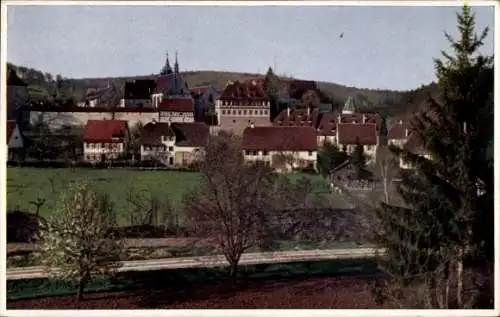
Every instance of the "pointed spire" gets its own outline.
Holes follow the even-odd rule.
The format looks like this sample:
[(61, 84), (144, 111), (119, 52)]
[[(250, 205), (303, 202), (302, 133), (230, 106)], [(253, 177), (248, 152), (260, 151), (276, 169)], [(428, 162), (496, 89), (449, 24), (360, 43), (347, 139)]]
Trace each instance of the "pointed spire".
[(170, 65), (169, 60), (168, 52), (166, 52), (166, 58), (165, 63), (160, 73), (160, 75), (167, 75), (172, 73), (172, 69)]
[(175, 58), (174, 71), (177, 75), (179, 72), (178, 56), (178, 54), (177, 50), (175, 53)]

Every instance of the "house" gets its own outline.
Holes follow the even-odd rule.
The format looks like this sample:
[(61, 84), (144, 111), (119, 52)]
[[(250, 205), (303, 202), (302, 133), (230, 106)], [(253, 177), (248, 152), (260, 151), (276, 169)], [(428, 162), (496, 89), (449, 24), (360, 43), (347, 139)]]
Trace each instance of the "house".
[(187, 98), (178, 97), (174, 98), (167, 97), (158, 105), (159, 117), (160, 121), (165, 122), (194, 122), (195, 108), (194, 102), (191, 97)]
[(313, 109), (309, 108), (304, 109), (296, 108), (292, 109), (288, 108), (281, 111), (272, 122), (273, 126), (306, 126), (311, 127), (316, 129), (320, 121), (320, 113), (319, 109)]
[(155, 80), (151, 79), (140, 79), (130, 82), (126, 82), (124, 88), (124, 95), (120, 102), (120, 107), (129, 108), (152, 108), (152, 100), (151, 96), (156, 85)]
[(191, 167), (201, 160), (204, 154), (204, 150), (209, 140), (210, 134), (209, 128), (206, 124), (199, 122), (192, 122), (186, 123), (172, 123), (171, 126), (175, 136), (174, 153), (174, 165), (181, 167)]
[(405, 144), (408, 139), (410, 133), (410, 129), (407, 123), (402, 120), (399, 120), (399, 121), (391, 126), (388, 131), (387, 138), (388, 144), (396, 146), (401, 147)]
[(311, 127), (292, 126), (284, 127), (258, 127), (252, 126), (245, 129), (243, 133), (243, 152), (245, 161), (249, 163), (255, 163), (262, 162), (279, 171), (288, 171), (298, 168), (308, 168), (317, 170), (317, 153), (318, 149), (315, 129)]
[(353, 152), (358, 143), (363, 146), (364, 152), (369, 162), (373, 162), (376, 157), (377, 148), (379, 143), (379, 137), (376, 124), (370, 123), (361, 124), (355, 123), (338, 123), (336, 131), (337, 135), (336, 136), (337, 143), (340, 149), (345, 150), (349, 154)]
[(125, 156), (128, 152), (129, 132), (127, 121), (121, 120), (89, 120), (86, 125), (83, 138), (84, 146), (83, 152), (84, 154), (84, 161), (91, 162), (102, 162), (102, 161), (118, 159)]
[(222, 130), (231, 131), (237, 135), (242, 135), (244, 129), (252, 124), (258, 127), (271, 125), (270, 118), (270, 103), (266, 91), (259, 85), (255, 81), (251, 82), (237, 82), (229, 82), (223, 90), (216, 102), (215, 109), (219, 126)]
[(13, 68), (8, 67), (7, 80), (7, 108), (6, 110), (7, 120), (15, 120), (22, 125), (24, 124), (24, 118), (21, 117), (22, 115), (19, 109), (28, 105), (29, 98), (27, 84), (22, 80), (18, 76)]
[(321, 119), (317, 128), (318, 140), (318, 145), (322, 147), (326, 143), (337, 145), (337, 131), (338, 117), (335, 112), (324, 113), (321, 117)]
[(23, 158), (24, 152), (24, 139), (18, 124), (17, 124), (15, 120), (8, 120), (6, 127), (7, 128), (6, 135), (6, 139), (8, 154), (8, 160), (10, 161)]
[[(404, 149), (414, 154), (416, 154), (424, 157), (428, 159), (432, 158), (431, 157), (427, 150), (426, 150), (422, 140), (421, 139), (417, 134), (416, 132), (411, 132), (408, 138), (408, 139), (403, 146), (403, 150)], [(414, 168), (411, 163), (410, 163), (406, 161), (402, 158), (400, 158), (400, 168), (405, 169), (412, 169)]]
[(211, 86), (199, 86), (190, 88), (191, 93), (195, 103), (195, 121), (203, 121), (203, 116), (206, 109), (211, 106), (215, 106), (216, 101), (218, 98), (220, 93), (217, 89)]
[(82, 101), (78, 103), (78, 107), (92, 108), (107, 107), (111, 107), (111, 108), (120, 106), (122, 97), (120, 90), (113, 82), (108, 82), (106, 86), (97, 88), (88, 88), (86, 94)]
[(175, 133), (168, 122), (159, 122), (153, 121), (143, 126), (140, 139), (141, 145), (141, 160), (146, 161), (158, 161), (168, 166), (173, 166), (174, 162), (175, 152), (174, 148), (175, 144)]

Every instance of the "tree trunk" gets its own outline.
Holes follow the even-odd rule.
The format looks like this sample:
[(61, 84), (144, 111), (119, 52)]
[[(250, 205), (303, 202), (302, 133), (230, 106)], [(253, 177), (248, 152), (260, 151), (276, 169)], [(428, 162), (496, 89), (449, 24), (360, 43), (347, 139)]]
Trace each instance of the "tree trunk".
[(83, 300), (83, 294), (85, 285), (85, 281), (83, 279), (79, 282), (77, 292), (77, 301), (79, 302)]
[(236, 280), (238, 269), (238, 263), (237, 261), (233, 261), (231, 262), (230, 263), (230, 267), (229, 276), (234, 280)]
[(457, 306), (456, 308), (462, 308), (463, 303), (462, 302), (463, 282), (462, 280), (463, 278), (463, 249), (459, 250), (459, 254), (457, 264), (457, 292), (456, 296)]

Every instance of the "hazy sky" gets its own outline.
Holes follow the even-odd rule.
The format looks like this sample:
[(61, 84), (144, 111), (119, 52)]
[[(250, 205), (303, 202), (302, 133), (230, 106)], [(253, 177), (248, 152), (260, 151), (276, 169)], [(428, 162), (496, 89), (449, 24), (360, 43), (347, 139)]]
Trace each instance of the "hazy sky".
[[(8, 61), (18, 64), (69, 77), (91, 77), (141, 75), (158, 73), (164, 63), (166, 49), (172, 57), (178, 51), (181, 70), (222, 70), (242, 72), (265, 72), (268, 66), (276, 66), (277, 73), (291, 75), (298, 78), (326, 81), (362, 88), (399, 89), (411, 89), (434, 80), (433, 57), (440, 57), (440, 50), (449, 48), (443, 31), (457, 35), (456, 14), (460, 7), (441, 7), (295, 6), (233, 6), (229, 7), (185, 6), (34, 6), (8, 6)], [(483, 48), (484, 53), (493, 54), (494, 7), (474, 7), (478, 31), (488, 25), (491, 31)]]

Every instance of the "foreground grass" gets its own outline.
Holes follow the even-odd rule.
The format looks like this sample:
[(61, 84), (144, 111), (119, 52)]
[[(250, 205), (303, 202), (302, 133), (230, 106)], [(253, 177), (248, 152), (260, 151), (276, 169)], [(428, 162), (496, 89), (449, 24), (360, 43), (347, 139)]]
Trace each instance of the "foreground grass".
[[(182, 269), (136, 272), (119, 272), (115, 278), (105, 277), (96, 277), (91, 280), (85, 291), (90, 292), (126, 291), (145, 289), (160, 289), (168, 285), (184, 285), (188, 283), (200, 283), (217, 280), (228, 279), (226, 268), (195, 268), (191, 269)], [(351, 275), (366, 274), (373, 274), (377, 272), (375, 260), (368, 259), (348, 259), (324, 261), (316, 261), (242, 266), (239, 272), (241, 278), (250, 280), (261, 279), (269, 279), (299, 277)], [(73, 295), (75, 291), (73, 286), (66, 282), (44, 279), (35, 279), (31, 280), (13, 280), (7, 281), (7, 301), (50, 296)]]
[[(45, 199), (46, 203), (40, 208), (40, 216), (45, 217), (50, 216), (56, 206), (61, 193), (65, 191), (71, 182), (82, 180), (88, 181), (98, 192), (107, 193), (114, 203), (117, 211), (119, 225), (129, 225), (129, 215), (133, 207), (127, 200), (130, 189), (136, 192), (144, 190), (162, 199), (170, 201), (174, 207), (180, 207), (183, 195), (191, 191), (196, 190), (200, 183), (201, 174), (192, 172), (162, 171), (138, 171), (119, 169), (63, 168), (59, 169), (39, 168), (26, 168), (7, 168), (7, 209), (12, 210), (16, 209), (24, 211), (36, 212), (36, 207), (31, 202), (38, 198)], [(287, 176), (294, 182), (303, 176), (310, 178), (314, 188), (318, 191), (323, 191), (327, 189), (325, 181), (318, 175), (312, 175), (296, 173)]]

